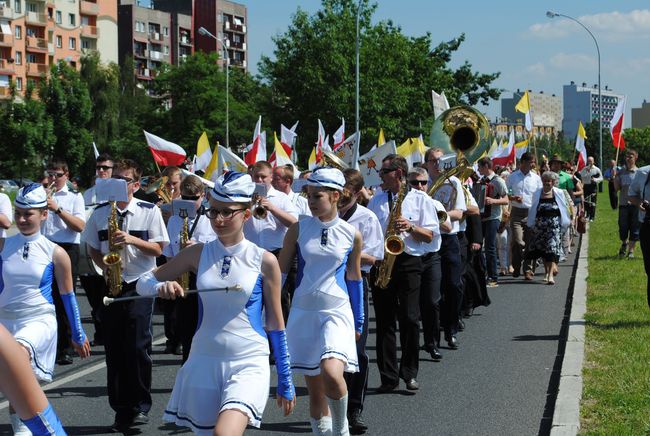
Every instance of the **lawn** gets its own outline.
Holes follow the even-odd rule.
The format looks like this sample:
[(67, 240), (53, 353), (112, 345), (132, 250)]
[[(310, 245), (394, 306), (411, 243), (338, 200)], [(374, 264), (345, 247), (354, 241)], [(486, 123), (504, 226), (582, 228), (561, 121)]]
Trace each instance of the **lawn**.
[(581, 406), (581, 434), (631, 435), (650, 434), (650, 312), (646, 297), (646, 279), (640, 247), (635, 250), (636, 259), (619, 259), (617, 254), (620, 246), (617, 223), (618, 211), (610, 208), (606, 190), (599, 197), (597, 219), (590, 224), (589, 235), (588, 286), (586, 324), (586, 334), (583, 396)]

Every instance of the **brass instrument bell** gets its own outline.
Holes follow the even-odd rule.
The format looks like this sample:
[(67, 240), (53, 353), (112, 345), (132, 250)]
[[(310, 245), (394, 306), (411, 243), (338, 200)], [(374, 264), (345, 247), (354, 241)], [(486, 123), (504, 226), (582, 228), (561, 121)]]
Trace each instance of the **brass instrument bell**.
[(252, 214), (254, 218), (262, 220), (267, 218), (268, 214), (268, 210), (260, 203), (263, 197), (256, 193), (253, 198), (252, 208)]
[(323, 152), (321, 159), (322, 166), (329, 166), (338, 169), (342, 171), (350, 167), (341, 159), (332, 152)]
[(156, 180), (148, 185), (144, 193), (150, 194), (155, 193), (161, 199), (163, 203), (171, 203), (172, 199), (172, 194), (169, 190), (166, 185), (168, 178), (167, 176), (162, 176)]

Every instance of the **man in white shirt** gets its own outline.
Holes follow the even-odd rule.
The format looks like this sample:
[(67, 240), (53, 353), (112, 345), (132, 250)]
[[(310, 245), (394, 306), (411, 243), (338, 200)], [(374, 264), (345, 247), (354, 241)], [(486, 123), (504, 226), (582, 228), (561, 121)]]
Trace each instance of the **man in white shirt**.
[(594, 165), (594, 158), (590, 156), (587, 159), (587, 164), (580, 172), (580, 176), (584, 187), (585, 207), (585, 213), (587, 218), (591, 221), (595, 219), (597, 196), (597, 192), (598, 184), (604, 180), (600, 169)]
[(13, 214), (11, 202), (10, 198), (4, 193), (0, 193), (0, 238), (4, 238), (8, 236), (6, 230), (10, 228), (13, 220)]
[(531, 171), (536, 161), (535, 157), (532, 153), (526, 152), (520, 158), (519, 169), (515, 171), (508, 177), (506, 184), (511, 204), (511, 215), (510, 219), (512, 243), (511, 242), (512, 255), (513, 277), (519, 277), (521, 273), (522, 262), (525, 280), (532, 280), (534, 275), (534, 259), (525, 259), (526, 248), (530, 241), (532, 236), (532, 229), (528, 228), (527, 223), (529, 210), (532, 204), (533, 193), (542, 188), (542, 182), (540, 176)]
[[(72, 267), (73, 284), (76, 280), (80, 253), (79, 247), (80, 243), (80, 234), (84, 230), (86, 218), (83, 196), (77, 192), (70, 191), (68, 187), (69, 171), (67, 163), (60, 159), (52, 159), (47, 166), (47, 171), (50, 181), (53, 185), (48, 196), (48, 208), (50, 212), (41, 227), (42, 234), (51, 241), (62, 247), (69, 255)], [(61, 365), (72, 364), (72, 354), (69, 342), (68, 321), (56, 281), (54, 281), (52, 294), (56, 310), (58, 330), (57, 351), (56, 362)]]
[(290, 165), (283, 165), (285, 166), (280, 166), (273, 169), (272, 186), (279, 191), (285, 193), (299, 212), (299, 216), (311, 216), (311, 212), (306, 198), (297, 193), (292, 190), (292, 186), (294, 179), (294, 168)]
[[(112, 177), (113, 162), (113, 158), (106, 153), (101, 153), (96, 159), (96, 179), (106, 179)], [(97, 204), (95, 188), (97, 187), (93, 186), (86, 190), (83, 194), (84, 202), (86, 207), (94, 206)]]
[[(404, 252), (394, 257), (394, 263), (387, 288), (382, 290), (375, 282), (371, 284), (376, 317), (377, 333), (377, 359), (382, 385), (378, 388), (378, 392), (389, 392), (398, 387), (400, 377), (405, 381), (408, 390), (419, 390), (419, 384), (416, 379), (419, 367), (419, 298), (422, 269), (422, 256), (429, 252), (433, 240), (440, 237), (439, 225), (434, 204), (424, 192), (412, 189), (406, 184), (407, 192), (401, 204), (401, 214), (395, 218), (395, 227), (404, 244)], [(382, 192), (377, 194), (369, 201), (368, 208), (377, 216), (385, 235), (388, 224), (406, 180), (408, 165), (402, 156), (391, 154), (383, 159), (380, 174), (382, 181)], [(400, 341), (402, 354), (398, 367), (396, 332), (396, 320), (399, 321)]]

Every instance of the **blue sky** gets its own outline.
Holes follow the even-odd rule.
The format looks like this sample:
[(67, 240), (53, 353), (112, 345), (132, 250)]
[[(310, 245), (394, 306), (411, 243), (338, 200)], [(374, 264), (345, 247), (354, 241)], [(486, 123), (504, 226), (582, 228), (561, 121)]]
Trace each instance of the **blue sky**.
[[(591, 30), (599, 43), (601, 55), (601, 83), (616, 92), (628, 96), (625, 125), (630, 126), (630, 107), (640, 107), (644, 98), (650, 100), (650, 5), (647, 0), (578, 0), (566, 1), (554, 0), (538, 1), (514, 0), (446, 2), (433, 0), (380, 0), (373, 21), (391, 19), (408, 35), (415, 36), (430, 32), (434, 44), (451, 39), (464, 32), (467, 38), (452, 60), (452, 65), (458, 65), (467, 60), (480, 72), (502, 72), (495, 85), (508, 90), (502, 95), (509, 98), (513, 90), (524, 89), (562, 95), (562, 85), (571, 82), (597, 84), (597, 57), (595, 44), (587, 32), (576, 23), (564, 18), (547, 19), (545, 11), (550, 10), (577, 18)], [(262, 54), (272, 56), (274, 47), (271, 37), (285, 31), (298, 7), (312, 13), (320, 8), (320, 0), (237, 0), (248, 7), (248, 25), (249, 69), (251, 73), (257, 73), (257, 64)], [(500, 106), (497, 102), (484, 109), (491, 118), (499, 114)]]

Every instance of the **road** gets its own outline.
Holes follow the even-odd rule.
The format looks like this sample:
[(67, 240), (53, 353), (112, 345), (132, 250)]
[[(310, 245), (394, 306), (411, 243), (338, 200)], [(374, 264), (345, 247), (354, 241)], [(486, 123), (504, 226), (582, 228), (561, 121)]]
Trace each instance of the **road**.
[[(555, 287), (542, 284), (540, 271), (533, 282), (510, 278), (503, 279), (498, 288), (490, 289), (491, 306), (477, 309), (474, 315), (466, 321), (466, 330), (459, 335), (460, 346), (458, 350), (442, 349), (443, 361), (435, 363), (422, 351), (419, 377), (421, 389), (415, 394), (407, 391), (402, 383), (399, 389), (389, 394), (379, 394), (374, 391), (380, 384), (376, 368), (374, 319), (371, 311), (371, 332), (368, 342), (371, 359), (371, 370), (364, 417), (370, 428), (367, 434), (384, 435), (516, 435), (547, 434), (550, 426), (564, 344), (561, 340), (570, 297), (569, 291), (574, 270), (575, 255), (570, 255), (568, 261), (561, 264)], [(105, 386), (106, 373), (103, 348), (95, 347), (91, 358), (82, 362), (78, 357), (73, 365), (56, 368), (55, 382), (45, 387), (48, 396), (71, 435), (109, 434), (114, 415), (108, 405)], [(162, 315), (156, 314), (154, 318), (154, 336), (158, 339), (154, 345), (153, 394), (154, 401), (149, 425), (138, 427), (134, 434), (153, 435), (186, 433), (190, 431), (161, 423), (162, 412), (171, 391), (180, 360), (177, 356), (163, 354)], [(272, 400), (268, 401), (261, 430), (249, 430), (249, 434), (280, 435), (311, 432), (308, 417), (308, 401), (304, 381), (296, 376), (298, 401), (295, 412), (287, 418), (282, 417)], [(11, 434), (5, 400), (0, 401), (0, 434)], [(90, 313), (83, 290), (78, 290), (82, 314)], [(87, 316), (84, 322), (86, 330), (92, 332), (92, 324)]]

